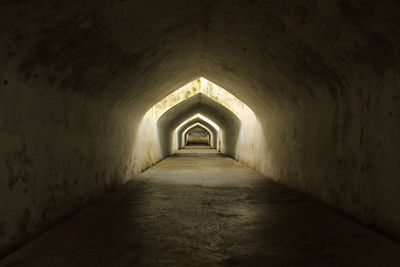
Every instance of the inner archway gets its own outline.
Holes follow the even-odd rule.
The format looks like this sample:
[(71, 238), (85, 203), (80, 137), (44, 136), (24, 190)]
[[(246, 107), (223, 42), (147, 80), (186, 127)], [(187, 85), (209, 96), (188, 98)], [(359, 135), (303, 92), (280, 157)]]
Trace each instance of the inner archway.
[(195, 122), (197, 123), (188, 123), (187, 127), (182, 127), (182, 130), (178, 131), (176, 131), (179, 148), (186, 146), (188, 141), (187, 136), (192, 129), (196, 127), (199, 127), (205, 131), (206, 131), (209, 137), (209, 143), (208, 145), (212, 148), (217, 148), (218, 138), (218, 134), (212, 127), (211, 129), (203, 124), (199, 122)]
[(220, 152), (220, 144), (222, 141), (222, 133), (219, 126), (217, 124), (201, 114), (196, 114), (195, 116), (185, 121), (176, 128), (173, 133), (173, 145), (174, 151), (182, 148), (185, 144), (185, 134), (187, 130), (195, 125), (200, 125), (207, 129), (211, 134), (211, 147), (216, 149)]
[(185, 133), (185, 146), (210, 146), (211, 140), (211, 136), (209, 132), (204, 128), (199, 125), (196, 125), (196, 126), (192, 128)]

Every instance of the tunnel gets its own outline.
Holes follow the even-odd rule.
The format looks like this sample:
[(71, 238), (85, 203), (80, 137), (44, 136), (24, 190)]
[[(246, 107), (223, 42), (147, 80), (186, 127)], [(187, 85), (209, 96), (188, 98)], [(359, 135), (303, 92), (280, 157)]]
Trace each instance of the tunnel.
[(161, 137), (160, 139), (162, 154), (164, 157), (170, 154), (174, 151), (173, 138), (173, 130), (177, 128), (182, 123), (196, 115), (199, 114), (210, 120), (214, 123), (221, 126), (222, 143), (221, 147), (221, 151), (225, 154), (235, 157), (236, 149), (238, 142), (239, 134), (241, 127), (241, 122), (237, 115), (222, 104), (205, 95), (202, 93), (198, 93), (180, 102), (173, 106), (160, 116), (157, 122), (158, 132)]
[(369, 1), (365, 0), (287, 1), (258, 0), (244, 1), (175, 0), (167, 1), (95, 1), (25, 0), (27, 1), (0, 1), (0, 266), (125, 266), (129, 265), (160, 266), (218, 265), (224, 266), (315, 266), (398, 266), (400, 261), (400, 140), (400, 3), (395, 0)]
[(196, 126), (192, 128), (188, 130), (188, 131), (185, 135), (186, 142), (186, 146), (192, 145), (193, 146), (197, 145), (199, 146), (203, 145), (205, 146), (209, 146), (210, 144), (210, 134), (204, 127), (198, 126)]
[(195, 118), (191, 120), (190, 120), (180, 127), (177, 132), (177, 139), (178, 147), (179, 149), (185, 146), (186, 142), (185, 143), (185, 138), (187, 131), (188, 130), (195, 126), (199, 125), (199, 126), (204, 128), (208, 133), (210, 137), (210, 147), (219, 150), (219, 144), (218, 146), (219, 137), (218, 133), (219, 129), (217, 129), (206, 121), (200, 118)]

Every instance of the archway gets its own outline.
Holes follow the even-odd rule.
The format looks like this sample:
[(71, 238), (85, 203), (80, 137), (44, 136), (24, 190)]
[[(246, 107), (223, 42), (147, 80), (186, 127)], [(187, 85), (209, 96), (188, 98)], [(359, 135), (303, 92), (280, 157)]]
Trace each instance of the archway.
[(203, 127), (199, 125), (197, 125), (189, 129), (185, 134), (185, 146), (193, 146), (197, 145), (210, 146), (211, 140), (211, 133), (209, 132)]
[(165, 157), (172, 152), (172, 141), (174, 129), (180, 124), (194, 115), (200, 113), (205, 115), (221, 127), (222, 139), (223, 140), (221, 150), (224, 153), (233, 157), (235, 156), (237, 141), (239, 135), (241, 123), (239, 118), (231, 111), (226, 107), (201, 93), (199, 93), (177, 104), (166, 111), (159, 119), (157, 123), (158, 127), (158, 133), (160, 137), (160, 142), (163, 156)]
[(195, 124), (199, 124), (206, 128), (207, 129), (212, 133), (212, 136), (211, 147), (215, 148), (219, 151), (218, 141), (221, 137), (219, 132), (221, 128), (216, 128), (215, 125), (210, 124), (210, 123), (201, 117), (197, 116), (185, 122), (181, 125), (174, 131), (174, 137), (176, 134), (177, 145), (176, 149), (178, 149), (182, 148), (185, 142), (184, 141), (184, 133), (187, 129)]

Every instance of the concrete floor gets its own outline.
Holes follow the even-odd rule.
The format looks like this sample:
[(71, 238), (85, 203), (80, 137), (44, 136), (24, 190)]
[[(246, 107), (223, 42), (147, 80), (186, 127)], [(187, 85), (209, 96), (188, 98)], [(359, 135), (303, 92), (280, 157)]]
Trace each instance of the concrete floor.
[(198, 147), (194, 149), (185, 149), (161, 162), (127, 183), (48, 231), (0, 261), (0, 266), (400, 266), (400, 245), (348, 219), (318, 202), (290, 189), (262, 177), (252, 170), (229, 158), (220, 155), (214, 150)]

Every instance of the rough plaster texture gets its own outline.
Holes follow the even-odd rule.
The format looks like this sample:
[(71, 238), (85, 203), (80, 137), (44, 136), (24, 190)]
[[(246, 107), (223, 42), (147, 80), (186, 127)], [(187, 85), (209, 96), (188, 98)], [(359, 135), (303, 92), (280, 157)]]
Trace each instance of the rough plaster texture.
[(112, 191), (0, 261), (0, 267), (30, 266), (35, 267), (108, 266), (116, 267), (137, 266), (232, 266), (270, 267), (295, 266), (352, 267), (356, 266), (379, 267), (398, 267), (400, 260), (400, 246), (391, 240), (360, 225), (302, 193), (267, 179), (255, 171), (230, 158), (222, 156), (212, 149), (205, 149), (198, 146), (193, 149), (184, 149), (137, 176), (127, 183)]
[[(106, 111), (97, 105), (73, 96), (67, 96), (62, 92), (47, 92), (41, 89), (41, 84), (28, 88), (17, 82), (16, 86), (10, 85), (0, 94), (1, 119), (0, 174), (0, 236), (1, 244), (0, 255), (8, 252), (16, 245), (45, 229), (85, 204), (89, 200), (102, 194), (114, 185), (119, 184), (131, 176), (127, 169), (130, 165), (129, 158), (129, 147), (132, 146), (133, 138), (129, 134), (133, 127), (126, 124), (119, 112)], [(33, 93), (36, 89), (39, 94)]]
[(263, 142), (257, 149), (257, 162), (247, 162), (273, 179), (305, 191), (366, 224), (396, 238), (400, 238), (400, 188), (399, 171), (400, 102), (399, 47), (400, 39), (399, 2), (395, 0), (370, 1), (366, 0), (288, 1), (202, 1), (198, 0), (146, 1), (87, 1), (30, 0), (26, 1), (1, 1), (0, 6), (0, 99), (1, 103), (0, 184), (0, 255), (35, 234), (105, 190), (114, 182), (122, 182), (130, 172), (142, 168), (134, 162), (149, 162), (158, 160), (154, 155), (143, 161), (132, 157), (134, 140), (141, 119), (149, 108), (174, 90), (201, 75), (228, 90), (244, 102), (255, 112), (262, 134), (257, 134)]
[(133, 174), (137, 174), (148, 168), (163, 159), (161, 151), (160, 142), (160, 138), (158, 132), (157, 123), (151, 113), (152, 112), (147, 112), (142, 119), (139, 124), (136, 131), (135, 138), (133, 145), (131, 157), (131, 161), (133, 170)]

